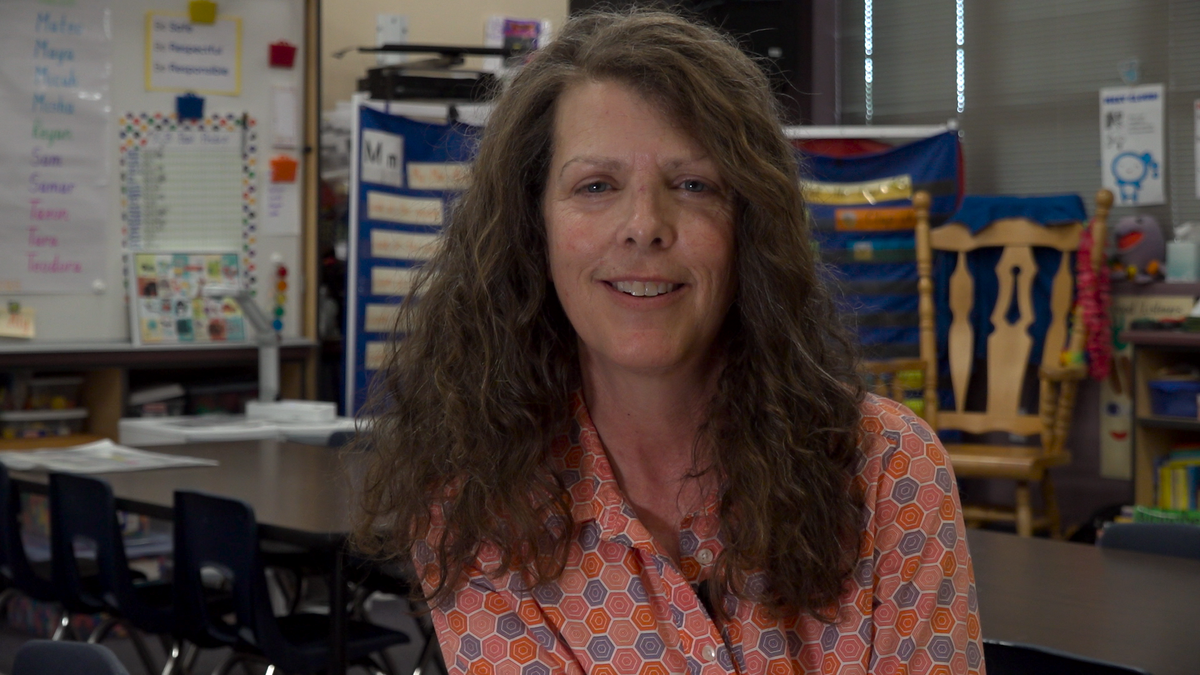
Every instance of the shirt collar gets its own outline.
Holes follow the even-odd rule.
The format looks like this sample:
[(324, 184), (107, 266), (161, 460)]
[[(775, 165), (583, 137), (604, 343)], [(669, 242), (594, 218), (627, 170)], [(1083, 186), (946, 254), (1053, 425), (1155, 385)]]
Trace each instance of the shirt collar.
[(571, 423), (568, 432), (555, 440), (552, 455), (553, 468), (562, 478), (571, 498), (572, 515), (578, 527), (592, 520), (600, 527), (600, 539), (619, 542), (632, 547), (644, 548), (653, 553), (662, 553), (624, 496), (617, 482), (606, 452), (589, 414), (581, 393), (577, 391), (570, 396)]

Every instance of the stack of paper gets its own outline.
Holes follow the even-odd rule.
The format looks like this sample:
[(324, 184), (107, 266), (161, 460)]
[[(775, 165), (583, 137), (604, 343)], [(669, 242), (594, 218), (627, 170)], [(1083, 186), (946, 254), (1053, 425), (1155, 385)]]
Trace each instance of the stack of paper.
[(63, 449), (47, 450), (28, 452), (0, 452), (0, 462), (11, 471), (59, 472), (81, 474), (92, 474), (189, 467), (218, 466), (218, 462), (214, 460), (144, 451), (120, 445), (107, 439), (95, 442)]

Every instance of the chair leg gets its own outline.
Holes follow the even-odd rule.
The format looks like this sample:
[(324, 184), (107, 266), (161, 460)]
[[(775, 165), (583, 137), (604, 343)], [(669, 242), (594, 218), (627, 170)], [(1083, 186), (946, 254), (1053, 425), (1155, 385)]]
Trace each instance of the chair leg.
[(1018, 481), (1016, 488), (1016, 517), (1017, 535), (1024, 537), (1031, 537), (1033, 533), (1033, 517), (1029, 483), (1026, 481)]
[(8, 588), (1, 592), (0, 593), (0, 616), (7, 618), (7, 612), (9, 604), (19, 593), (15, 588)]
[(432, 664), (439, 646), (435, 636), (426, 633), (426, 639), (416, 666), (413, 671), (413, 675), (428, 675), (426, 670)]
[(1048, 524), (1050, 537), (1054, 539), (1063, 539), (1061, 527), (1061, 516), (1058, 507), (1055, 490), (1049, 473), (1046, 473), (1040, 481), (1044, 505), (1044, 511)]
[(111, 631), (119, 622), (117, 618), (113, 617), (108, 617), (99, 623), (87, 638), (87, 642), (93, 644), (100, 644), (106, 639)]
[(54, 641), (60, 641), (65, 639), (77, 641), (79, 637), (71, 624), (71, 617), (69, 611), (63, 608), (59, 622), (51, 638)]
[(197, 660), (201, 651), (199, 647), (190, 643), (185, 643), (185, 656), (183, 662), (183, 667), (185, 675), (190, 675), (195, 666)]
[(156, 664), (140, 631), (133, 626), (126, 622), (122, 622), (126, 629), (142, 663), (148, 675), (157, 675), (162, 671)]
[(388, 675), (398, 675), (398, 671), (396, 668), (394, 663), (385, 650), (381, 650), (378, 654), (379, 660), (383, 671)]
[(190, 669), (188, 665), (188, 660), (191, 655), (192, 645), (183, 640), (171, 640), (167, 650), (168, 657), (162, 671), (162, 675), (187, 675)]
[(243, 661), (243, 657), (236, 652), (232, 652), (213, 672), (213, 675), (227, 675), (232, 671), (233, 667), (237, 665)]

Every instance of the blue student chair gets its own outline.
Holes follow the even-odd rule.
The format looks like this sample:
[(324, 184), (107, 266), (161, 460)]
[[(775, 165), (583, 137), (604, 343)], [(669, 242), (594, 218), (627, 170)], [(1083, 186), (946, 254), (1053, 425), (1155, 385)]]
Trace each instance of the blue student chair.
[(1134, 668), (1086, 658), (1052, 649), (1031, 645), (984, 639), (983, 643), (987, 675), (1151, 675), (1146, 671)]
[(16, 653), (13, 666), (13, 675), (58, 675), (68, 673), (72, 675), (129, 675), (127, 670), (110, 650), (102, 645), (73, 642), (62, 642), (42, 640), (32, 640), (22, 645)]
[[(101, 643), (117, 625), (126, 627), (138, 654), (149, 674), (156, 675), (159, 671), (139, 631), (168, 637), (173, 633), (173, 619), (171, 585), (168, 581), (149, 581), (129, 568), (112, 489), (106, 481), (78, 475), (51, 473), (49, 483), (53, 579), (67, 611), (92, 614), (103, 613), (110, 615), (96, 627), (88, 638), (89, 643)], [(94, 546), (96, 575), (89, 577), (80, 574), (80, 559), (75, 545), (82, 540)]]
[(1097, 543), (1101, 548), (1124, 550), (1200, 560), (1200, 526), (1178, 523), (1112, 523), (1105, 527)]
[[(297, 612), (281, 617), (275, 617), (270, 601), (259, 546), (258, 528), (252, 508), (244, 502), (190, 491), (176, 491), (175, 496), (176, 539), (175, 558), (175, 578), (177, 605), (182, 615), (195, 613), (206, 625), (191, 628), (205, 631), (215, 638), (236, 637), (235, 652), (217, 672), (226, 674), (238, 662), (253, 661), (268, 662), (280, 670), (295, 673), (316, 673), (327, 669), (331, 651), (329, 615)], [(371, 657), (391, 646), (410, 642), (406, 634), (359, 620), (348, 620), (345, 653), (348, 661), (379, 671), (384, 670)], [(206, 612), (198, 612), (198, 602), (205, 594), (205, 571), (215, 571), (227, 578), (236, 612), (236, 626)]]
[[(37, 601), (60, 607), (61, 615), (52, 639), (58, 640), (73, 634), (70, 624), (70, 612), (61, 606), (61, 597), (54, 584), (49, 563), (35, 565), (28, 559), (21, 533), (20, 516), (21, 509), (19, 492), (13, 485), (6, 468), (0, 463), (0, 575), (8, 587), (0, 596), (0, 611), (6, 610), (8, 603), (17, 592)], [(94, 576), (94, 570), (88, 570), (84, 576)]]

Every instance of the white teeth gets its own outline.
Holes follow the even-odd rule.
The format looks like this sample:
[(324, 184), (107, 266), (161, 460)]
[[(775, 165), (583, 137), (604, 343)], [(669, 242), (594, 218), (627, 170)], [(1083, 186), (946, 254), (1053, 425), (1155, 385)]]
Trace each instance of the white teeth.
[(617, 290), (637, 297), (652, 297), (671, 292), (677, 288), (677, 284), (634, 281), (618, 281), (613, 283)]

